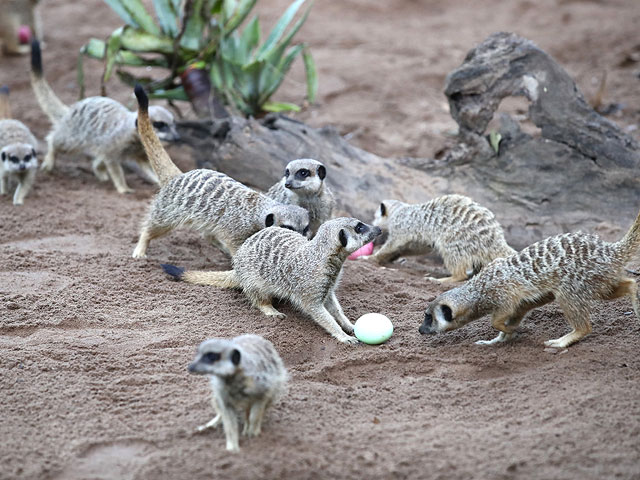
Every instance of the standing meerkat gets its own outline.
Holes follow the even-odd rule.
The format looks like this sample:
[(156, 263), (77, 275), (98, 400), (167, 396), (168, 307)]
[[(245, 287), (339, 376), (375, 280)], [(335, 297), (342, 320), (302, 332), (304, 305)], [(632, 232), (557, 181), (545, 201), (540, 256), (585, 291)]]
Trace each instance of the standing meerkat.
[(326, 174), (326, 168), (321, 162), (311, 159), (297, 159), (288, 163), (285, 169), (284, 177), (267, 191), (267, 196), (286, 204), (293, 204), (305, 208), (309, 213), (312, 236), (316, 233), (320, 225), (330, 219), (335, 203), (333, 194), (325, 182)]
[(428, 278), (442, 283), (463, 281), (480, 270), (487, 264), (496, 258), (508, 256), (516, 252), (505, 241), (502, 228), (491, 211), (465, 196), (459, 195), (444, 195), (422, 204), (410, 205), (397, 200), (384, 200), (376, 212), (373, 224), (389, 232), (387, 240), (375, 254), (367, 257), (381, 264), (389, 262), (402, 255), (426, 253), (433, 248), (443, 259), (444, 264), (451, 276), (442, 279)]
[(161, 188), (155, 197), (141, 231), (138, 243), (133, 253), (133, 258), (144, 258), (150, 241), (168, 233), (177, 227), (188, 226), (202, 233), (209, 241), (229, 255), (232, 256), (244, 241), (259, 230), (273, 225), (296, 231), (306, 236), (309, 229), (308, 212), (299, 206), (281, 204), (251, 189), (222, 173), (206, 169), (200, 169), (182, 173), (167, 154), (153, 129), (148, 111), (148, 99), (142, 87), (136, 85), (135, 92), (139, 104), (138, 125), (139, 135), (151, 165), (159, 180)]
[(30, 49), (29, 44), (33, 36), (41, 41), (41, 23), (39, 15), (37, 14), (36, 7), (39, 0), (0, 0), (0, 41), (3, 52), (12, 55), (19, 55), (28, 54)]
[(423, 334), (457, 329), (485, 315), (492, 314), (492, 326), (500, 332), (493, 340), (475, 342), (479, 344), (491, 344), (510, 340), (521, 321), (528, 311), (546, 304), (554, 300), (558, 302), (572, 331), (562, 337), (546, 341), (547, 347), (564, 348), (578, 341), (591, 332), (590, 313), (590, 303), (595, 300), (609, 300), (629, 295), (635, 314), (640, 319), (636, 281), (624, 275), (624, 267), (640, 247), (640, 214), (631, 228), (621, 240), (613, 243), (605, 242), (596, 236), (579, 232), (554, 236), (538, 242), (507, 258), (496, 259), (465, 284), (441, 294), (426, 308), (424, 321), (419, 330)]
[[(9, 182), (18, 182), (13, 198), (13, 205), (22, 205), (34, 182), (38, 165), (36, 150), (38, 145), (36, 139), (30, 131), (22, 122), (8, 118), (1, 118), (0, 123), (0, 195), (8, 194)], [(0, 92), (0, 112), (2, 116), (10, 116), (11, 111), (8, 99), (9, 91), (8, 87), (1, 87)]]
[[(95, 175), (101, 181), (107, 181), (109, 177), (120, 194), (132, 192), (126, 182), (121, 162), (126, 159), (134, 160), (147, 177), (157, 183), (157, 179), (148, 162), (136, 130), (137, 114), (130, 111), (117, 101), (104, 97), (88, 97), (68, 107), (57, 97), (43, 77), (40, 45), (35, 40), (32, 44), (32, 65), (31, 80), (33, 89), (38, 102), (53, 124), (53, 128), (46, 137), (48, 150), (41, 168), (48, 171), (53, 170), (56, 153), (85, 154), (92, 157), (92, 167)], [(164, 141), (171, 142), (179, 139), (173, 115), (163, 107), (153, 105), (148, 111), (158, 136)]]
[(216, 414), (210, 421), (196, 429), (200, 432), (216, 426), (222, 422), (226, 438), (226, 450), (239, 452), (238, 416), (244, 422), (243, 435), (256, 436), (260, 434), (262, 421), (266, 410), (284, 394), (288, 375), (281, 358), (270, 341), (256, 335), (241, 335), (230, 340), (219, 338), (210, 339), (201, 343), (194, 361), (188, 367), (189, 372), (209, 376), (212, 393), (212, 405)]
[(233, 259), (233, 270), (221, 272), (186, 271), (171, 265), (163, 265), (164, 270), (175, 278), (191, 283), (229, 288), (242, 288), (252, 305), (268, 316), (286, 317), (275, 309), (272, 304), (273, 298), (288, 300), (298, 309), (309, 316), (335, 338), (344, 343), (359, 343), (352, 335), (354, 326), (345, 315), (335, 294), (341, 276), (343, 264), (349, 254), (371, 241), (380, 234), (380, 229), (365, 224), (354, 218), (337, 218), (324, 223), (311, 241), (293, 232), (276, 228), (267, 228), (250, 237), (238, 250)]

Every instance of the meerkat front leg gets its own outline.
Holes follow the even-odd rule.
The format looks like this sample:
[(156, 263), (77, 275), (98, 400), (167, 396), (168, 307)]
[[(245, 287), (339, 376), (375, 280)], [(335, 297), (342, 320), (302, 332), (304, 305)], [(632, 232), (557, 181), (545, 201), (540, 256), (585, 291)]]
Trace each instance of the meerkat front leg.
[(356, 338), (345, 333), (340, 327), (334, 318), (329, 312), (324, 305), (319, 305), (311, 308), (308, 313), (314, 321), (323, 328), (336, 339), (343, 343), (356, 344), (360, 342)]
[(391, 262), (400, 256), (401, 252), (402, 246), (394, 243), (393, 240), (388, 239), (386, 243), (384, 243), (380, 249), (372, 255), (359, 257), (361, 259), (368, 259), (373, 261), (381, 265), (382, 264)]
[(219, 410), (215, 396), (212, 395), (211, 400), (211, 404), (216, 415), (208, 422), (206, 424), (198, 426), (196, 429), (197, 432), (202, 432), (208, 429), (217, 427), (221, 421), (221, 416), (218, 412)]
[(35, 170), (31, 168), (26, 174), (19, 182), (14, 194), (13, 201), (13, 205), (21, 205), (24, 203), (24, 199), (29, 192), (34, 182), (35, 176)]
[(344, 313), (341, 307), (335, 294), (332, 290), (327, 297), (324, 304), (326, 308), (346, 333), (353, 334), (354, 330), (354, 326)]
[(468, 277), (465, 273), (464, 275), (454, 275), (447, 277), (440, 278), (436, 278), (431, 276), (425, 275), (425, 279), (441, 284), (459, 282), (466, 281)]
[(7, 176), (5, 175), (0, 175), (0, 195), (5, 195), (7, 192)]
[(501, 343), (509, 341), (513, 338), (515, 330), (520, 323), (523, 317), (526, 312), (517, 312), (513, 313), (494, 313), (492, 319), (492, 327), (499, 330), (499, 334), (494, 338), (490, 340), (479, 340), (475, 342), (475, 344), (482, 345), (492, 345), (497, 343)]
[(246, 436), (256, 436), (260, 434), (261, 430), (261, 425), (264, 413), (269, 403), (269, 398), (264, 398), (255, 402), (251, 405), (250, 410), (248, 421), (246, 425)]
[(239, 452), (239, 440), (238, 419), (234, 412), (223, 405), (219, 412), (223, 426), (226, 439), (226, 448), (228, 451)]
[(560, 306), (568, 323), (572, 328), (571, 332), (559, 338), (549, 340), (544, 342), (544, 346), (555, 348), (565, 348), (578, 341), (587, 335), (592, 331), (589, 312), (587, 306), (581, 305), (565, 300), (564, 301), (558, 300)]
[(105, 165), (100, 158), (94, 158), (92, 161), (92, 169), (94, 174), (100, 182), (107, 182), (110, 178)]
[(117, 191), (121, 194), (132, 193), (134, 190), (127, 185), (122, 166), (118, 161), (100, 157), (100, 161), (102, 161), (105, 165), (108, 173)]
[(159, 226), (151, 224), (143, 226), (138, 242), (132, 255), (133, 258), (146, 258), (146, 251), (151, 240), (164, 235), (173, 229), (171, 227), (163, 226)]

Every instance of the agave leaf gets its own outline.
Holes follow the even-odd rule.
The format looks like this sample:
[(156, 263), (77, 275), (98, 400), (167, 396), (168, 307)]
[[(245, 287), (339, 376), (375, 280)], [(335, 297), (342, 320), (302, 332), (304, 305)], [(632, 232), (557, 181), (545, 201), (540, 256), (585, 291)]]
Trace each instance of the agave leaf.
[(224, 22), (223, 27), (224, 35), (228, 35), (232, 33), (235, 29), (239, 27), (246, 18), (258, 0), (240, 0), (240, 4), (235, 8), (233, 14)]
[(270, 112), (274, 112), (277, 113), (285, 111), (293, 111), (298, 112), (301, 110), (299, 106), (295, 104), (291, 103), (283, 102), (270, 102), (263, 103), (262, 110)]
[(155, 23), (152, 16), (147, 11), (140, 0), (127, 0), (122, 2), (122, 3), (127, 11), (138, 25), (143, 30), (152, 35), (160, 35), (161, 33), (159, 28)]
[(202, 7), (203, 5), (203, 0), (195, 0), (193, 3), (191, 13), (187, 20), (187, 24), (181, 39), (180, 40), (180, 45), (186, 49), (196, 51), (200, 49), (204, 30), (206, 26), (206, 22), (202, 15), (203, 11)]
[(256, 15), (245, 28), (241, 36), (241, 43), (246, 50), (246, 57), (245, 64), (248, 59), (249, 53), (259, 44), (260, 40), (260, 28), (259, 19)]
[(140, 26), (134, 19), (126, 8), (125, 5), (127, 0), (104, 0), (114, 11), (125, 23), (135, 28), (139, 28)]
[(276, 66), (272, 66), (272, 75), (266, 84), (261, 86), (261, 90), (260, 103), (265, 103), (280, 86), (294, 59), (303, 49), (305, 45), (296, 45), (290, 49), (286, 56)]
[(160, 99), (176, 100), (185, 101), (189, 101), (188, 97), (182, 86), (168, 90), (160, 89), (153, 92), (149, 93), (149, 98)]
[(167, 35), (173, 38), (177, 35), (178, 31), (177, 18), (178, 16), (173, 4), (172, 0), (153, 0), (153, 4), (155, 9), (158, 20), (163, 32)]
[(237, 7), (237, 0), (224, 0), (222, 3), (221, 15), (222, 14), (221, 22), (223, 25), (226, 24), (233, 15)]
[(105, 56), (105, 67), (102, 82), (106, 83), (109, 79), (111, 75), (113, 67), (116, 61), (116, 57), (122, 45), (122, 34), (125, 27), (121, 27), (113, 32), (107, 41)]
[(122, 44), (122, 48), (128, 50), (135, 52), (150, 52), (161, 53), (169, 55), (173, 54), (173, 41), (168, 37), (151, 35), (140, 30), (136, 30), (129, 27), (124, 27), (121, 38)]
[[(116, 64), (120, 65), (135, 66), (149, 66), (169, 68), (169, 63), (164, 57), (146, 58), (141, 57), (127, 50), (120, 50), (116, 56)], [(88, 57), (100, 60), (104, 59), (106, 47), (106, 43), (104, 41), (93, 38), (81, 48), (80, 52)]]
[[(298, 20), (294, 26), (284, 38), (275, 46), (269, 51), (265, 52), (265, 58), (267, 58), (269, 62), (273, 64), (277, 64), (286, 49), (289, 45), (291, 41), (294, 36), (305, 22), (310, 12), (310, 7), (302, 17)], [(268, 58), (272, 56), (276, 57), (272, 60), (271, 58)]]
[(84, 51), (83, 51), (85, 47), (82, 47), (78, 55), (77, 66), (77, 82), (79, 86), (79, 99), (83, 99), (85, 95), (84, 68)]
[(271, 49), (275, 46), (300, 7), (306, 0), (297, 0), (292, 4), (290, 5), (274, 27), (265, 42), (259, 49), (257, 53), (257, 59), (263, 59)]
[(173, 7), (174, 11), (180, 13), (181, 13), (181, 6), (182, 0), (171, 0)]
[(309, 49), (305, 46), (303, 53), (303, 59), (305, 68), (307, 84), (307, 99), (309, 103), (314, 103), (317, 94), (318, 86), (318, 79), (316, 67), (315, 62), (313, 58)]

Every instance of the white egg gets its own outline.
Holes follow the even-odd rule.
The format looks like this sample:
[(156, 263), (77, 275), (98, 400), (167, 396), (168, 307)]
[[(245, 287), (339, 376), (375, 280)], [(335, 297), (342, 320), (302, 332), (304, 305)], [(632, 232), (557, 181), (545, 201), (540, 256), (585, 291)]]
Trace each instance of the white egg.
[(393, 325), (388, 317), (382, 314), (376, 313), (367, 313), (358, 318), (354, 326), (355, 337), (364, 343), (375, 345), (380, 344), (386, 341), (392, 336), (393, 330)]

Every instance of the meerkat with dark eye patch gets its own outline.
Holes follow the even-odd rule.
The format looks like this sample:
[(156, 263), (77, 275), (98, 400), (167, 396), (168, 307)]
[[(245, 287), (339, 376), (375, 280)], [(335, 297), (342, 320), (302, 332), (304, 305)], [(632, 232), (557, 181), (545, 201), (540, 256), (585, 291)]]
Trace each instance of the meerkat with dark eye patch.
[(309, 213), (312, 236), (316, 233), (320, 225), (330, 219), (335, 203), (334, 196), (325, 181), (326, 175), (326, 168), (321, 162), (311, 159), (297, 159), (288, 163), (285, 169), (284, 177), (267, 191), (267, 196), (283, 203), (297, 205), (306, 209)]
[(516, 252), (505, 241), (503, 230), (492, 212), (466, 196), (458, 195), (444, 195), (422, 204), (408, 204), (395, 200), (384, 200), (376, 212), (373, 224), (388, 231), (388, 238), (381, 248), (368, 258), (380, 264), (384, 264), (404, 255), (425, 253), (433, 249), (442, 257), (445, 266), (452, 276), (440, 279), (428, 278), (442, 283), (463, 281), (480, 270), (487, 264), (496, 258), (508, 256)]
[(252, 305), (268, 316), (285, 317), (271, 305), (274, 298), (285, 300), (310, 317), (336, 339), (344, 343), (359, 343), (353, 335), (354, 326), (345, 315), (335, 293), (341, 277), (343, 263), (350, 254), (371, 241), (380, 234), (380, 229), (365, 224), (354, 218), (337, 218), (323, 223), (314, 238), (309, 240), (295, 233), (276, 228), (267, 228), (250, 237), (238, 250), (232, 259), (233, 270), (222, 272), (187, 271), (171, 265), (163, 265), (165, 272), (177, 279), (196, 284), (242, 289)]
[[(92, 157), (92, 167), (95, 175), (101, 181), (111, 180), (118, 192), (122, 194), (132, 192), (126, 182), (121, 162), (127, 159), (135, 160), (146, 178), (157, 183), (159, 182), (149, 164), (136, 130), (137, 114), (130, 111), (117, 101), (104, 97), (88, 97), (68, 107), (57, 97), (44, 78), (42, 72), (42, 62), (39, 44), (36, 40), (32, 45), (32, 65), (31, 82), (38, 102), (53, 124), (53, 128), (46, 137), (48, 150), (41, 168), (48, 171), (52, 171), (57, 153), (84, 154)], [(173, 115), (165, 108), (153, 105), (149, 110), (149, 115), (159, 137), (165, 142), (173, 142), (179, 139)]]
[(579, 232), (559, 235), (538, 242), (509, 257), (495, 260), (465, 284), (441, 294), (426, 308), (424, 321), (418, 330), (424, 334), (457, 329), (470, 322), (491, 314), (492, 326), (500, 332), (493, 340), (475, 342), (481, 344), (491, 344), (511, 340), (515, 330), (528, 312), (555, 300), (561, 308), (567, 322), (572, 328), (571, 332), (559, 338), (545, 341), (547, 347), (564, 348), (578, 341), (591, 332), (590, 305), (594, 300), (609, 300), (629, 295), (636, 317), (640, 318), (636, 281), (625, 276), (624, 267), (637, 251), (640, 244), (640, 214), (632, 226), (620, 241), (611, 243), (603, 241), (597, 236)]
[(239, 451), (238, 417), (244, 421), (243, 434), (249, 436), (256, 436), (260, 434), (264, 414), (268, 408), (282, 397), (285, 392), (288, 376), (282, 360), (271, 342), (257, 335), (243, 335), (231, 339), (213, 338), (201, 343), (194, 361), (187, 367), (190, 373), (208, 375), (212, 391), (212, 405), (216, 414), (209, 422), (199, 427), (196, 431), (201, 432), (222, 423), (226, 439), (226, 449), (235, 452)]
[[(39, 0), (0, 0), (0, 46), (5, 54), (18, 55), (28, 54), (30, 49), (29, 44), (32, 36), (41, 41), (41, 24), (40, 17), (37, 12), (36, 7)], [(27, 29), (22, 33), (21, 29)]]
[[(27, 127), (20, 121), (3, 117), (0, 121), (0, 195), (8, 194), (9, 182), (16, 182), (17, 186), (13, 198), (13, 205), (22, 205), (26, 196), (32, 187), (35, 180), (38, 164), (36, 150), (38, 145), (36, 139)], [(9, 91), (7, 87), (1, 87), (0, 92), (0, 113), (9, 116), (11, 111), (8, 99)]]
[(306, 236), (309, 230), (309, 220), (307, 211), (295, 205), (283, 205), (221, 173), (212, 170), (200, 169), (182, 173), (171, 160), (155, 133), (148, 115), (148, 99), (142, 87), (136, 86), (135, 93), (139, 103), (138, 125), (139, 135), (152, 167), (160, 182), (161, 188), (155, 197), (141, 231), (138, 243), (133, 253), (133, 258), (144, 258), (150, 241), (180, 227), (189, 227), (200, 232), (213, 244), (231, 256), (247, 238), (265, 227), (276, 226), (295, 231)]

